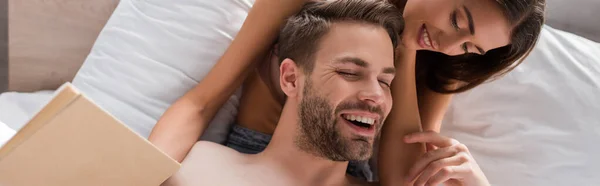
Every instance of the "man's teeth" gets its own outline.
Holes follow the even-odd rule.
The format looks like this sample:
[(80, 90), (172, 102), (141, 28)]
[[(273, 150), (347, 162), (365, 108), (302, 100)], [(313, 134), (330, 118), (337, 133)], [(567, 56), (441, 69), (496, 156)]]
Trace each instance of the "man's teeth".
[(356, 121), (371, 125), (373, 125), (375, 121), (375, 119), (371, 118), (365, 117), (354, 115), (343, 115), (344, 118), (350, 121)]
[(423, 34), (422, 36), (425, 43), (428, 47), (431, 47), (431, 43), (430, 38), (428, 32), (426, 28), (424, 28)]

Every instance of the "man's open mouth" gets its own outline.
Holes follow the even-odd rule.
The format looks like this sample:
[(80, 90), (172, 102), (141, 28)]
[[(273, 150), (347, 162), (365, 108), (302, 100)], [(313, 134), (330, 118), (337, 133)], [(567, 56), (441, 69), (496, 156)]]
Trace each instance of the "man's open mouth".
[(347, 114), (342, 114), (342, 118), (343, 118), (354, 125), (358, 126), (359, 127), (367, 129), (371, 128), (374, 124), (376, 119), (362, 116)]

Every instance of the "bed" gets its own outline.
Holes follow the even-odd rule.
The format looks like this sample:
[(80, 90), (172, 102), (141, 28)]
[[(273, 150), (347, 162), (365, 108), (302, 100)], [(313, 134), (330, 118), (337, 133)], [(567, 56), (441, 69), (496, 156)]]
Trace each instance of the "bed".
[[(169, 105), (204, 76), (235, 36), (254, 0), (177, 0), (166, 2), (158, 0), (104, 0), (82, 1), (37, 0), (25, 1), (9, 0), (9, 7), (9, 89), (0, 95), (0, 143), (17, 130), (51, 98), (54, 90), (64, 82), (71, 81), (98, 104), (143, 136), (147, 136), (153, 124)], [(600, 15), (600, 2), (592, 0), (562, 1), (548, 0), (548, 24), (543, 29), (539, 44), (523, 64), (501, 79), (484, 85), (476, 89), (456, 96), (444, 120), (442, 132), (467, 144), (493, 185), (540, 185), (600, 185), (600, 161), (596, 158), (600, 153), (600, 149), (593, 148), (600, 139), (600, 34), (600, 26), (592, 24)], [(213, 122), (230, 123), (235, 115), (240, 92), (238, 91), (224, 106)], [(214, 128), (204, 139), (222, 142), (226, 128)]]

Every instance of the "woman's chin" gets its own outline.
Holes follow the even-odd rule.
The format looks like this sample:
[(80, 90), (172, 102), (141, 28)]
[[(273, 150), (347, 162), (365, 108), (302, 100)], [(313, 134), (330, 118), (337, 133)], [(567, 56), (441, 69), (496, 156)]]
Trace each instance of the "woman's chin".
[(402, 39), (401, 43), (403, 47), (407, 49), (418, 50), (422, 49), (422, 47), (420, 47), (416, 41), (417, 41), (416, 37), (410, 35), (414, 35), (410, 33), (405, 30), (405, 31), (403, 34), (401, 39)]

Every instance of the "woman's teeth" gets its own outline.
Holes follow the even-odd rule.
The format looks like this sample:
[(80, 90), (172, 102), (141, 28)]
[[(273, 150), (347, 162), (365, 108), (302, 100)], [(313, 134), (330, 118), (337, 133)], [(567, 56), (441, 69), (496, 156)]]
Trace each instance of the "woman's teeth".
[(422, 36), (423, 42), (424, 40), (425, 45), (431, 48), (432, 48), (431, 44), (431, 40), (429, 36), (428, 32), (426, 28), (424, 28)]
[(374, 124), (375, 120), (376, 119), (365, 117), (354, 115), (343, 115), (344, 118), (350, 121), (356, 121), (367, 124), (372, 125)]

